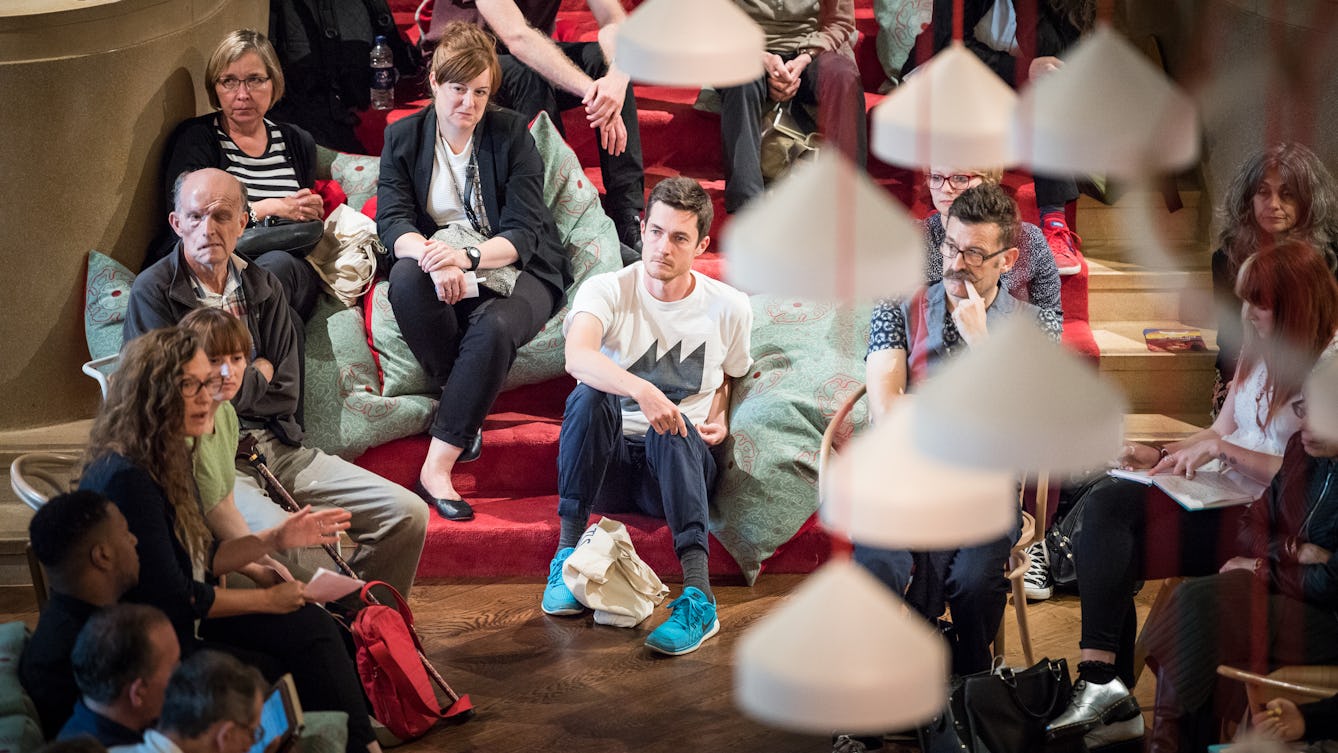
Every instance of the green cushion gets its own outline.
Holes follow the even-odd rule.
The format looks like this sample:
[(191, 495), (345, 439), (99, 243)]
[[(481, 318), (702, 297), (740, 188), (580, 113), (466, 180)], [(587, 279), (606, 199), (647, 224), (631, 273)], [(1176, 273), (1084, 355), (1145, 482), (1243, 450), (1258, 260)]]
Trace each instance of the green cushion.
[(306, 438), (304, 444), (350, 459), (357, 457), (371, 447), (402, 437), (425, 432), (435, 411), (436, 401), (422, 396), (386, 397), (382, 395), (376, 367), (368, 344), (361, 311), (357, 308), (347, 308), (329, 296), (322, 296), (306, 327), (306, 370), (304, 382), (304, 399)]
[[(27, 644), (28, 636), (26, 625), (22, 622), (9, 622), (0, 624), (0, 716), (30, 716), (36, 719), (36, 708), (23, 689), (18, 678), (18, 669), (20, 656)], [(5, 750), (4, 745), (0, 742), (0, 750)]]
[[(569, 297), (582, 282), (592, 275), (621, 268), (620, 248), (614, 224), (603, 212), (597, 191), (582, 171), (577, 157), (545, 114), (541, 113), (529, 128), (545, 164), (544, 199), (553, 214), (560, 240), (568, 255), (573, 281), (567, 292)], [(371, 296), (371, 339), (379, 359), (384, 381), (383, 394), (387, 396), (418, 395), (437, 396), (422, 368), (404, 342), (387, 298), (388, 282), (377, 283)], [(546, 381), (564, 373), (564, 341), (560, 327), (568, 309), (564, 306), (539, 333), (521, 348), (505, 382), (505, 389)]]
[(348, 715), (343, 711), (314, 711), (303, 713), (303, 730), (298, 739), (298, 753), (342, 753), (347, 749), (348, 728)]
[(35, 718), (20, 714), (9, 714), (0, 717), (0, 751), (13, 751), (20, 752), (37, 750), (44, 742), (42, 733), (39, 725)]
[(379, 280), (363, 302), (368, 309), (371, 343), (377, 354), (382, 374), (382, 394), (388, 397), (407, 395), (422, 395), (437, 396), (425, 372), (404, 340), (394, 316), (388, 296), (389, 284), (388, 280)]
[(122, 342), (122, 328), (135, 275), (120, 263), (97, 251), (90, 251), (86, 286), (84, 320), (88, 349), (92, 360), (119, 353)]
[[(827, 302), (811, 302), (773, 296), (752, 296), (754, 326), (751, 335), (752, 368), (744, 378), (736, 380), (731, 397), (731, 440), (722, 478), (710, 510), (711, 532), (735, 559), (750, 584), (760, 572), (763, 561), (794, 536), (816, 509), (817, 458), (822, 434), (841, 404), (864, 382), (863, 356), (868, 339), (869, 306), (846, 310)], [(858, 425), (868, 420), (863, 400), (853, 416)]]
[(380, 158), (376, 156), (345, 154), (340, 154), (331, 162), (330, 169), (332, 178), (337, 181), (347, 196), (347, 204), (356, 210), (361, 210), (366, 201), (376, 195), (379, 172)]

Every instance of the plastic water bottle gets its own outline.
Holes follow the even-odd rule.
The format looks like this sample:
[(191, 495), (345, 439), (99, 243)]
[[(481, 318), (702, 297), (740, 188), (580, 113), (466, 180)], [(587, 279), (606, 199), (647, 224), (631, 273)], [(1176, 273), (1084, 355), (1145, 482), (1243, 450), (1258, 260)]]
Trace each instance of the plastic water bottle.
[(377, 35), (370, 53), (371, 78), (370, 99), (372, 108), (378, 110), (389, 110), (394, 108), (394, 89), (396, 81), (393, 53), (384, 36)]

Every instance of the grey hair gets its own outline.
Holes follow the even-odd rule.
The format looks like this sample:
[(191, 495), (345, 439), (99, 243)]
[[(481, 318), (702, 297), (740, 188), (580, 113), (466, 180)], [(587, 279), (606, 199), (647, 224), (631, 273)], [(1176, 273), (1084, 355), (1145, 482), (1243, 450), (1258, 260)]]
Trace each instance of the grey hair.
[(174, 733), (185, 739), (198, 738), (217, 722), (230, 721), (239, 724), (251, 724), (257, 700), (265, 691), (265, 682), (259, 671), (231, 656), (217, 651), (203, 650), (197, 652), (181, 663), (169, 680), (164, 706), (157, 726), (161, 730)]
[(137, 604), (118, 604), (106, 608), (94, 614), (80, 631), (72, 650), (71, 661), (75, 682), (83, 696), (99, 703), (111, 703), (136, 679), (145, 677), (154, 671), (159, 660), (149, 636), (155, 625), (172, 626), (165, 614), (155, 607)]
[(1289, 239), (1303, 242), (1320, 252), (1330, 270), (1338, 269), (1335, 248), (1338, 243), (1338, 190), (1333, 176), (1314, 152), (1298, 142), (1283, 142), (1261, 150), (1246, 160), (1229, 184), (1219, 215), (1222, 226), (1219, 236), (1220, 245), (1227, 255), (1233, 275), (1244, 261), (1268, 240), (1256, 223), (1253, 211), (1253, 197), (1270, 169), (1276, 169), (1284, 185), (1296, 199), (1298, 210), (1296, 226), (1287, 234)]

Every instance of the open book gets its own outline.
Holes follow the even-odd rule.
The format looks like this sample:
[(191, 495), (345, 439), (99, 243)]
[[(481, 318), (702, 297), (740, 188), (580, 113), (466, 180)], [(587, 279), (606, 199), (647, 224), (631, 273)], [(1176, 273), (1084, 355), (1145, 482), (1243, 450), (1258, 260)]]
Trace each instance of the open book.
[(1251, 482), (1239, 480), (1222, 472), (1207, 470), (1197, 471), (1193, 479), (1188, 479), (1183, 476), (1170, 474), (1149, 475), (1148, 470), (1133, 470), (1111, 469), (1108, 475), (1158, 487), (1183, 507), (1191, 511), (1233, 506), (1253, 502), (1265, 488)]

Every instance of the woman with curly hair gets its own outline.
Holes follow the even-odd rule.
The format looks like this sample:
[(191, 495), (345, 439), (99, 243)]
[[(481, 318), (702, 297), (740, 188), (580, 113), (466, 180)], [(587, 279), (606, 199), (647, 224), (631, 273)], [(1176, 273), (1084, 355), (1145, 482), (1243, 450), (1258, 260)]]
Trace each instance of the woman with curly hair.
[(263, 589), (215, 589), (217, 577), (279, 550), (332, 542), (348, 524), (349, 514), (344, 510), (300, 511), (275, 528), (222, 542), (214, 540), (201, 510), (188, 440), (212, 431), (219, 383), (195, 333), (179, 328), (154, 330), (126, 344), (102, 409), (93, 424), (80, 487), (103, 494), (117, 505), (137, 539), (141, 578), (123, 599), (158, 607), (170, 618), (185, 656), (205, 646), (222, 649), (258, 667), (272, 682), (285, 673), (292, 673), (304, 706), (314, 710), (339, 710), (349, 714), (349, 751), (378, 751), (356, 672), (333, 619), (318, 607), (305, 603), (301, 582), (285, 582)]
[(1320, 253), (1328, 269), (1338, 271), (1338, 189), (1332, 175), (1312, 150), (1298, 143), (1280, 143), (1259, 151), (1243, 164), (1231, 183), (1219, 214), (1221, 224), (1220, 247), (1212, 256), (1212, 275), (1218, 322), (1217, 384), (1214, 395), (1214, 408), (1220, 408), (1235, 372), (1240, 355), (1243, 334), (1240, 316), (1242, 302), (1235, 292), (1237, 273), (1244, 261), (1261, 249), (1289, 239), (1305, 243)]

